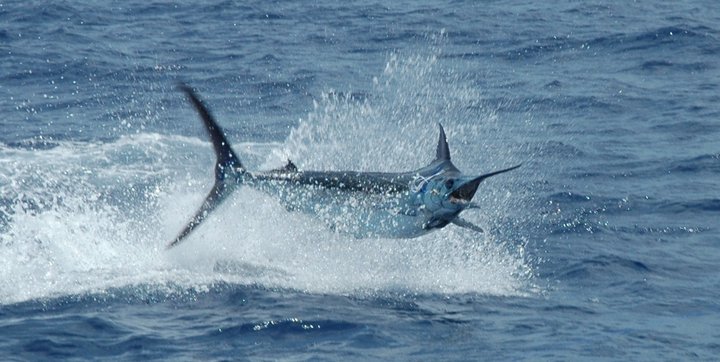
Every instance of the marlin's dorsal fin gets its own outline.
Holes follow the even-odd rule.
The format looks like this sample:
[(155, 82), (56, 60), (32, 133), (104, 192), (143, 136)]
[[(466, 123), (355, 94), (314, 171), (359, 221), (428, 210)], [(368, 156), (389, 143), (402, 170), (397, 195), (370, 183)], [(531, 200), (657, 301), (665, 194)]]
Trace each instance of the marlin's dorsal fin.
[(436, 156), (436, 160), (445, 160), (450, 161), (450, 155), (449, 146), (448, 146), (445, 132), (441, 124), (439, 124), (440, 132), (439, 140), (437, 145)]

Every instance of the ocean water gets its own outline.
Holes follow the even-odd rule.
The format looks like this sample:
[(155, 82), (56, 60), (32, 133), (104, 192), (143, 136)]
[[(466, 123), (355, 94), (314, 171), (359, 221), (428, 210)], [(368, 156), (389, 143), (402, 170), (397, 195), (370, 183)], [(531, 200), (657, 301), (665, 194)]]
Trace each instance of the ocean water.
[[(519, 1), (373, 2), (139, 2), (0, 2), (0, 349), (4, 360), (654, 360), (716, 360), (720, 354), (720, 227), (720, 8), (712, 1), (649, 3), (559, 1), (545, 4)], [(312, 217), (287, 211), (272, 197), (243, 187), (179, 248), (164, 249), (196, 209), (212, 185), (213, 153), (197, 116), (175, 85), (181, 80), (198, 89), (249, 169), (271, 169), (291, 159), (300, 169), (329, 170), (397, 171), (417, 169), (433, 159), (438, 123), (444, 124), (455, 164), (466, 173), (482, 173), (523, 162), (522, 168), (483, 183), (474, 199), (483, 208), (462, 214), (487, 230), (483, 235), (451, 226), (417, 239), (357, 239), (333, 232)]]

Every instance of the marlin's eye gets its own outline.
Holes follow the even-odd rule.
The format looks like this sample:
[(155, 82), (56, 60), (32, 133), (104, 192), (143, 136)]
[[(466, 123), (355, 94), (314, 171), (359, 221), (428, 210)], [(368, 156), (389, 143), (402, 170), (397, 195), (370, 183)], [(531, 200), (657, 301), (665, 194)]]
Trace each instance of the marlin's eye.
[(451, 189), (452, 188), (454, 184), (454, 180), (450, 179), (449, 179), (445, 181), (445, 185), (447, 189)]

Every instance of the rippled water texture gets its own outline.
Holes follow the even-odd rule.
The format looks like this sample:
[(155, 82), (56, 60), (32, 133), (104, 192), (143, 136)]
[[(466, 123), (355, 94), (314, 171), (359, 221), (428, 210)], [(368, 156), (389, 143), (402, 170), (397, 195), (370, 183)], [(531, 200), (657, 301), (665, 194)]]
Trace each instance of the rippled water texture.
[[(718, 102), (720, 12), (713, 3), (671, 4), (480, 3), (462, 2), (403, 4), (173, 3), (128, 2), (120, 4), (0, 3), (0, 318), (2, 355), (21, 360), (69, 359), (187, 359), (596, 360), (712, 360), (720, 351), (717, 262), (720, 201), (720, 134)], [(487, 230), (481, 235), (452, 226), (416, 239), (357, 239), (333, 231), (311, 216), (288, 211), (275, 198), (243, 187), (179, 248), (164, 249), (200, 204), (213, 183), (213, 152), (194, 111), (174, 85), (180, 80), (193, 86), (207, 102), (245, 165), (254, 171), (281, 167), (290, 159), (303, 170), (409, 171), (426, 165), (434, 156), (438, 122), (446, 128), (454, 164), (469, 175), (523, 163), (521, 168), (483, 183), (474, 199), (482, 208), (462, 215)]]

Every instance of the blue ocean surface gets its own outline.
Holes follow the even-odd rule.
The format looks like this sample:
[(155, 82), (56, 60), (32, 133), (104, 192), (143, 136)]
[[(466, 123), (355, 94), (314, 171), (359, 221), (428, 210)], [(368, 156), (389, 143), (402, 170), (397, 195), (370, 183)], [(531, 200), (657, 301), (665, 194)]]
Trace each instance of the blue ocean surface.
[[(590, 1), (285, 2), (183, 1), (76, 2), (0, 1), (0, 350), (3, 360), (619, 360), (718, 360), (720, 349), (720, 7), (713, 1), (643, 3)], [(273, 197), (243, 186), (177, 249), (164, 249), (198, 208), (212, 184), (214, 153), (196, 114), (176, 85), (182, 81), (194, 87), (210, 107), (245, 165), (253, 171), (282, 167), (289, 159), (304, 170), (410, 171), (433, 160), (439, 122), (446, 129), (454, 164), (468, 174), (479, 174), (522, 163), (522, 168), (484, 182), (473, 199), (481, 208), (462, 215), (486, 230), (483, 235), (452, 225), (416, 239), (355, 238), (333, 231), (311, 216), (287, 210)]]

